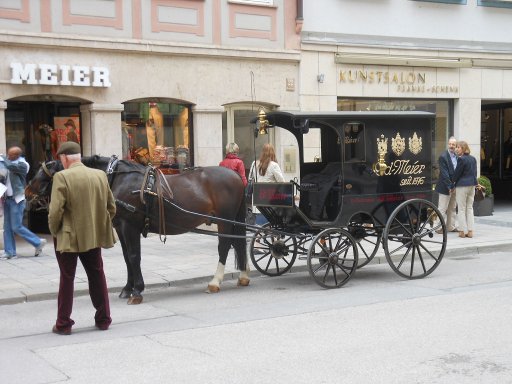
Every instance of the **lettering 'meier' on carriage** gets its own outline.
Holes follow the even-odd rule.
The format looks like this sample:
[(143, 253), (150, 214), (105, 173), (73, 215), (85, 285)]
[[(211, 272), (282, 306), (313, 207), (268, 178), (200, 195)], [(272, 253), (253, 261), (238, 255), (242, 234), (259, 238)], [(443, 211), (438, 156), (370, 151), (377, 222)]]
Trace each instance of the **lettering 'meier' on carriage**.
[[(433, 161), (432, 142), (436, 115), (425, 112), (289, 112), (277, 111), (268, 113), (266, 119), (270, 128), (287, 130), (295, 137), (299, 150), (300, 176), (298, 181), (290, 181), (288, 190), (301, 197), (297, 205), (292, 198), (286, 200), (292, 204), (280, 204), (280, 200), (260, 200), (261, 192), (273, 187), (255, 185), (255, 191), (260, 191), (260, 196), (254, 195), (254, 202), (269, 221), (269, 226), (297, 234), (293, 236), (276, 238), (265, 232), (257, 233), (252, 241), (251, 257), (256, 268), (265, 274), (278, 275), (289, 270), (297, 255), (307, 258), (311, 274), (320, 285), (327, 287), (344, 285), (355, 269), (369, 263), (377, 253), (381, 242), (389, 264), (399, 275), (409, 278), (423, 277), (431, 273), (439, 263), (446, 248), (446, 229), (437, 209), (432, 203), (432, 165)], [(434, 236), (441, 229), (442, 235)], [(274, 188), (286, 188), (282, 185)]]

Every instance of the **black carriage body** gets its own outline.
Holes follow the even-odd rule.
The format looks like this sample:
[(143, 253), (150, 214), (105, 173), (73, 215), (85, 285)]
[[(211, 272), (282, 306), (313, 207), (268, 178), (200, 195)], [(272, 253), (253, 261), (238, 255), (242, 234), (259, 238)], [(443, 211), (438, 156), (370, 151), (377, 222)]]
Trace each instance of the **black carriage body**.
[[(278, 111), (267, 114), (269, 125), (289, 130), (296, 138), (298, 143), (300, 166), (300, 198), (299, 213), (320, 226), (346, 226), (352, 218), (362, 211), (372, 218), (374, 226), (383, 226), (395, 208), (404, 201), (416, 198), (432, 201), (432, 142), (435, 120), (435, 114), (424, 112), (344, 112), (324, 113), (286, 112)], [(318, 143), (319, 157), (312, 162), (304, 161), (308, 149), (307, 136), (313, 132)]]

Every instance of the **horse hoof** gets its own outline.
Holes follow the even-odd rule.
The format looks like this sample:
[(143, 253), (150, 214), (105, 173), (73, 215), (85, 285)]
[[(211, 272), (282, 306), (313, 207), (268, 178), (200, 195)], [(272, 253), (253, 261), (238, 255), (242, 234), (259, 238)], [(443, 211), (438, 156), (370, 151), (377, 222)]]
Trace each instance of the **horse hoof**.
[(250, 280), (251, 279), (245, 278), (239, 278), (238, 281), (237, 285), (240, 286), (249, 286)]
[(218, 293), (220, 291), (220, 287), (218, 286), (212, 285), (208, 285), (208, 291), (211, 293)]
[(124, 299), (130, 298), (131, 294), (131, 292), (127, 290), (123, 289), (119, 295), (119, 298)]
[(143, 302), (143, 297), (141, 296), (131, 296), (128, 300), (127, 304), (130, 305), (137, 305)]

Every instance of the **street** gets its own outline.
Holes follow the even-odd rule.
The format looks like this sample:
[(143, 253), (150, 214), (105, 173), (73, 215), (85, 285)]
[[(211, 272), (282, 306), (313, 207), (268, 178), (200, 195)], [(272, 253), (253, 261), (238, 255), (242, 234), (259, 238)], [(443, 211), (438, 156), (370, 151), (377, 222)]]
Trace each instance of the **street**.
[(273, 278), (255, 277), (248, 288), (237, 288), (235, 280), (225, 281), (219, 294), (205, 294), (206, 283), (146, 291), (142, 305), (131, 306), (111, 294), (112, 328), (105, 332), (95, 330), (93, 319), (94, 311), (88, 296), (76, 297), (73, 315), (76, 324), (70, 337), (51, 334), (56, 312), (56, 301), (52, 300), (1, 306), (0, 369), (3, 383), (271, 383), (512, 383), (512, 252), (481, 253), (473, 253), (445, 259), (432, 275), (422, 280), (409, 281), (401, 279), (385, 264), (368, 266), (358, 271), (349, 283), (341, 289), (325, 290), (318, 287), (304, 270)]

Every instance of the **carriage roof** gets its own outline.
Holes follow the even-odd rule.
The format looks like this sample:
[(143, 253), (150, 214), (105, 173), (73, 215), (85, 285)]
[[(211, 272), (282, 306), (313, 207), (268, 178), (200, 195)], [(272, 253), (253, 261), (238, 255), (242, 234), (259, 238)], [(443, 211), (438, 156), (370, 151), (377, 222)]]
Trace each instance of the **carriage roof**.
[[(348, 111), (318, 112), (312, 111), (308, 112), (302, 111), (272, 111), (265, 114), (270, 126), (278, 126), (293, 131), (299, 130), (303, 133), (307, 132), (310, 125), (321, 124), (331, 125), (352, 120), (368, 120), (383, 119), (388, 120), (408, 118), (421, 118), (434, 119), (435, 113), (420, 111)], [(251, 120), (251, 123), (257, 123), (258, 117)]]

